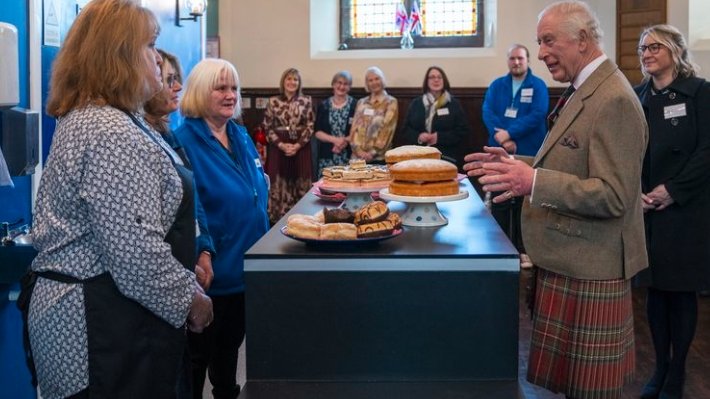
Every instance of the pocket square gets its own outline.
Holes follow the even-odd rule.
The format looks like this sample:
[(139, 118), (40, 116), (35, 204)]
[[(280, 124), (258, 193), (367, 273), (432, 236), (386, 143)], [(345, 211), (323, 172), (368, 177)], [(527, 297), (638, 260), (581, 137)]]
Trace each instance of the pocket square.
[(569, 135), (567, 136), (563, 136), (560, 144), (564, 146), (568, 147), (572, 149), (576, 149), (580, 147), (579, 146), (575, 137), (570, 135)]

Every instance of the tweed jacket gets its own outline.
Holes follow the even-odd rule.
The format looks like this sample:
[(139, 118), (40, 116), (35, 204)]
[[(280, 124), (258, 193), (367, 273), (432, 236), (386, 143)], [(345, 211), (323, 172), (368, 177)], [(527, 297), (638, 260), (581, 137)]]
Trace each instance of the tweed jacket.
[(522, 217), (522, 229), (525, 246), (534, 263), (540, 267), (568, 277), (591, 280), (628, 279), (648, 265), (644, 233), (643, 214), (640, 200), (642, 163), (648, 140), (648, 130), (641, 104), (627, 80), (611, 60), (605, 60), (581, 85), (567, 103), (531, 165), (537, 170), (530, 201), (525, 201)]

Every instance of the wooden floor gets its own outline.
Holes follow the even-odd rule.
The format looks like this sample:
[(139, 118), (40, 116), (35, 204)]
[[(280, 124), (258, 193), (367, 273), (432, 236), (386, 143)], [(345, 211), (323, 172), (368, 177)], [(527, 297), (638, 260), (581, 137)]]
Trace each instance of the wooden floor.
[[(703, 399), (710, 398), (710, 297), (701, 297), (699, 299), (699, 319), (695, 338), (688, 356), (686, 370), (687, 372), (684, 399)], [(622, 399), (634, 399), (638, 398), (643, 385), (652, 374), (654, 366), (654, 359), (653, 350), (645, 314), (645, 289), (634, 289), (634, 314), (637, 358), (636, 379), (626, 388)], [(526, 382), (525, 377), (531, 330), (531, 324), (525, 298), (525, 287), (530, 277), (530, 273), (523, 270), (521, 274), (520, 303), (520, 325), (519, 376), (522, 398), (529, 399), (559, 399), (565, 396), (555, 394)]]

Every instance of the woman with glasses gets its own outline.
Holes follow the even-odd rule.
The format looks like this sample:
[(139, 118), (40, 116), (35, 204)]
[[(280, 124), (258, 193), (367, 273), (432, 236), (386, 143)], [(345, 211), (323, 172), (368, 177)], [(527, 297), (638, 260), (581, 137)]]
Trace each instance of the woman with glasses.
[(450, 94), (450, 84), (445, 72), (439, 66), (430, 66), (426, 72), (422, 86), (423, 95), (414, 99), (411, 104), (406, 115), (404, 131), (404, 144), (414, 144), (437, 147), (441, 152), (444, 158), (454, 163), (461, 169), (465, 152), (463, 145), (465, 136), (470, 132), (463, 109), (459, 101)]
[(344, 165), (348, 163), (350, 156), (350, 149), (347, 141), (355, 109), (355, 99), (348, 95), (352, 84), (352, 75), (347, 71), (340, 71), (333, 76), (332, 81), (333, 95), (319, 104), (316, 115), (315, 130), (315, 135), (318, 140), (317, 161), (318, 178), (323, 168), (335, 165)]
[[(175, 151), (180, 157), (184, 164), (191, 170), (190, 163), (184, 150), (173, 134), (169, 126), (169, 116), (179, 108), (179, 93), (182, 89), (182, 71), (177, 57), (161, 49), (157, 49), (163, 60), (161, 67), (161, 72), (163, 83), (161, 91), (145, 104), (145, 119), (151, 127), (161, 134), (163, 138)], [(175, 229), (172, 233), (178, 235), (182, 245), (176, 247), (172, 250), (188, 250), (192, 247), (196, 247), (197, 259), (194, 270), (198, 281), (205, 290), (209, 289), (213, 276), (211, 259), (215, 252), (199, 197), (195, 196), (198, 235), (195, 241), (195, 234), (180, 234), (181, 229)]]
[(638, 276), (638, 282), (648, 287), (647, 304), (647, 315), (655, 353), (655, 372), (643, 389), (641, 398), (682, 398), (686, 358), (695, 333), (697, 321), (697, 291), (710, 288), (710, 165), (710, 84), (697, 76), (697, 67), (692, 61), (683, 35), (674, 27), (667, 25), (657, 25), (646, 29), (641, 34), (638, 49), (644, 81), (636, 90), (644, 109), (649, 128), (649, 143), (643, 165), (641, 201), (644, 209), (649, 268)]
[(282, 73), (279, 86), (280, 94), (269, 98), (263, 122), (269, 145), (267, 151), (266, 170), (271, 179), (271, 183), (269, 203), (269, 216), (273, 225), (286, 213), (307, 193), (312, 184), (312, 165), (310, 140), (314, 130), (314, 113), (311, 97), (302, 93), (302, 79), (299, 71), (294, 68), (289, 68)]
[(243, 269), (245, 252), (269, 229), (267, 213), (268, 182), (255, 147), (245, 128), (233, 122), (241, 113), (240, 81), (235, 67), (226, 60), (209, 58), (201, 61), (195, 66), (188, 77), (180, 109), (186, 120), (176, 131), (177, 138), (183, 145), (192, 164), (198, 194), (204, 208), (217, 255), (213, 260), (214, 279), (207, 293), (214, 304), (214, 322), (200, 334), (188, 334), (188, 343), (192, 360), (194, 397), (200, 399), (208, 369), (214, 399), (235, 399), (241, 391), (236, 379), (238, 350), (245, 334), (244, 283)]

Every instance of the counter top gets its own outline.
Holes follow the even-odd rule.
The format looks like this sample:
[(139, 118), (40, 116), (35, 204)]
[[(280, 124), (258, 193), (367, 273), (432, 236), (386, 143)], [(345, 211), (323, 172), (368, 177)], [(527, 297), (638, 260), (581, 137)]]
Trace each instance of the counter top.
[[(245, 271), (308, 270), (329, 270), (328, 262), (313, 262), (314, 258), (323, 259), (338, 259), (337, 270), (366, 270), (362, 267), (386, 270), (419, 270), (427, 265), (411, 261), (422, 258), (443, 260), (436, 263), (436, 270), (482, 270), (519, 271), (518, 253), (487, 210), (469, 182), (465, 180), (460, 187), (469, 191), (469, 197), (458, 201), (437, 203), (439, 210), (449, 221), (448, 225), (433, 227), (414, 227), (404, 226), (404, 233), (397, 237), (368, 245), (349, 245), (337, 246), (326, 243), (322, 245), (308, 245), (285, 236), (279, 231), (285, 224), (288, 216), (295, 213), (314, 214), (324, 207), (333, 208), (338, 204), (320, 200), (311, 193), (306, 194), (286, 216), (282, 219), (246, 253), (245, 258), (251, 260), (245, 264)], [(406, 208), (406, 204), (392, 200), (388, 205), (390, 210), (401, 214)], [(372, 262), (371, 267), (359, 262), (348, 263), (349, 257), (354, 260), (387, 258), (388, 262)], [(288, 258), (288, 262), (266, 262), (280, 258)]]

